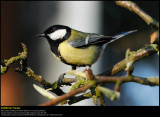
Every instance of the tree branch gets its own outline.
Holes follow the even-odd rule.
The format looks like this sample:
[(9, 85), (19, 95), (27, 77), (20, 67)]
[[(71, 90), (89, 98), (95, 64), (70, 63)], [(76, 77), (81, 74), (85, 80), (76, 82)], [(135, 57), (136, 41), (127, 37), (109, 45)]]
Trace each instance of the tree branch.
[[(129, 55), (130, 53), (130, 55), (128, 59), (130, 59), (128, 60), (133, 62), (133, 63), (145, 57), (150, 56), (157, 53), (159, 51), (158, 49), (158, 45), (156, 44), (150, 44), (136, 51), (130, 51)], [(127, 61), (125, 60), (127, 59), (123, 59), (123, 60), (119, 62), (107, 70), (97, 75), (102, 76), (112, 76), (116, 74), (126, 68)]]
[[(17, 54), (19, 55), (15, 57), (11, 57), (11, 58), (7, 60), (2, 60), (1, 58), (1, 74), (3, 74), (7, 73), (8, 69), (9, 69), (10, 65), (16, 62), (19, 62), (20, 64), (20, 69), (18, 66), (15, 70), (15, 71), (23, 74), (37, 81), (45, 87), (50, 88), (56, 89), (60, 87), (55, 87), (55, 84), (58, 82), (50, 83), (44, 80), (44, 78), (40, 75), (35, 74), (33, 70), (28, 66), (27, 61), (27, 48), (25, 44), (21, 43), (21, 44), (23, 48), (23, 52)], [(67, 85), (76, 81), (75, 80), (74, 78), (63, 78), (62, 80), (62, 84), (66, 84)], [(7, 66), (7, 70), (6, 68)]]
[(90, 91), (89, 93), (83, 94), (79, 96), (74, 96), (74, 98), (70, 98), (68, 102), (69, 105), (76, 103), (85, 99), (88, 99), (92, 97), (92, 95)]
[(159, 77), (151, 78), (144, 78), (135, 76), (125, 77), (116, 77), (100, 76), (95, 76), (96, 80), (91, 80), (91, 82), (87, 84), (82, 87), (72, 91), (68, 93), (61, 96), (54, 100), (40, 105), (41, 106), (52, 106), (58, 104), (58, 103), (70, 98), (71, 97), (77, 94), (84, 92), (88, 89), (96, 84), (103, 83), (115, 83), (119, 81), (120, 83), (120, 84), (128, 82), (135, 82), (141, 84), (153, 86), (158, 86), (159, 84)]
[(54, 100), (40, 105), (41, 106), (50, 106), (58, 104), (58, 103), (63, 101), (77, 94), (84, 92), (88, 89), (93, 85), (96, 83), (93, 82), (91, 82), (87, 84), (82, 87), (72, 91), (68, 93), (61, 96)]
[(100, 83), (116, 83), (118, 80), (120, 83), (120, 84), (128, 82), (133, 82), (145, 85), (154, 86), (159, 86), (159, 77), (149, 78), (145, 78), (136, 76), (132, 76), (120, 77), (115, 77), (101, 76), (96, 76), (97, 81), (95, 82)]
[(140, 19), (143, 19), (148, 25), (156, 30), (159, 30), (159, 22), (158, 22), (146, 13), (137, 5), (134, 3), (130, 1), (115, 1), (117, 5), (118, 5), (127, 9), (135, 13), (140, 17), (142, 18)]

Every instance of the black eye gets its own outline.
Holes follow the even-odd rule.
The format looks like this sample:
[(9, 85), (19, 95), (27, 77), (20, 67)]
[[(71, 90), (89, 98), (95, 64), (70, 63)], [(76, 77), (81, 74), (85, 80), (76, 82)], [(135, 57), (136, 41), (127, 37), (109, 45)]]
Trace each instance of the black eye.
[(51, 28), (48, 29), (44, 32), (47, 34), (53, 33), (55, 31)]
[(53, 29), (49, 29), (48, 33), (52, 33), (53, 31)]

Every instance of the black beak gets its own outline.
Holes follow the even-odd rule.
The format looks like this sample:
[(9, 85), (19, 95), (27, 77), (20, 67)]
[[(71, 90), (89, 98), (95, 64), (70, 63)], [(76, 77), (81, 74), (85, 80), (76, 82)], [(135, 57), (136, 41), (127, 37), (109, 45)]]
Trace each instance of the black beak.
[(45, 37), (45, 34), (39, 34), (34, 37)]

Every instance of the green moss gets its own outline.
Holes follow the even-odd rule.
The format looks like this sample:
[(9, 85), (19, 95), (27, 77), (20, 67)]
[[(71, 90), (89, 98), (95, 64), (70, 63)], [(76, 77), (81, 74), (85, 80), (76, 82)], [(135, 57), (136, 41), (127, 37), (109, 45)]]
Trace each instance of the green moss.
[(83, 95), (84, 97), (89, 98), (92, 96), (91, 92), (89, 93), (87, 93)]
[(58, 81), (54, 82), (51, 86), (54, 90), (55, 89), (59, 88), (58, 82), (56, 82)]
[(131, 80), (132, 79), (132, 75), (128, 75), (127, 78)]
[(101, 96), (101, 92), (97, 89), (97, 86), (95, 89), (96, 92), (96, 96), (99, 97)]
[(8, 67), (5, 66), (4, 68), (1, 64), (1, 74), (5, 74), (7, 72), (8, 68)]
[(152, 46), (154, 50), (158, 52), (159, 51), (158, 46), (157, 44), (151, 44), (151, 46)]
[(153, 78), (146, 78), (146, 81), (151, 82), (151, 83), (156, 84), (156, 82), (159, 86), (159, 78), (157, 77)]
[(97, 105), (97, 99), (96, 95), (93, 95), (92, 98), (95, 105)]

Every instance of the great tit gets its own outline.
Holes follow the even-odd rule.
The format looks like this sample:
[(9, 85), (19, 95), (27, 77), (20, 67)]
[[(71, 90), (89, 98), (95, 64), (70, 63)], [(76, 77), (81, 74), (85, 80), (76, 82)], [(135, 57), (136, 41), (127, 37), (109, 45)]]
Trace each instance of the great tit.
[(92, 33), (87, 33), (76, 30), (71, 28), (67, 26), (61, 25), (53, 25), (45, 30), (44, 33), (36, 35), (36, 37), (45, 37), (47, 40), (50, 46), (50, 48), (54, 56), (59, 60), (64, 63), (72, 66), (72, 70), (74, 70), (78, 67), (82, 67), (87, 66), (91, 67), (91, 65), (95, 63), (98, 59), (103, 51), (103, 46), (108, 44), (124, 36), (136, 31), (137, 30), (130, 31), (116, 35), (117, 36), (106, 36), (98, 34)]

